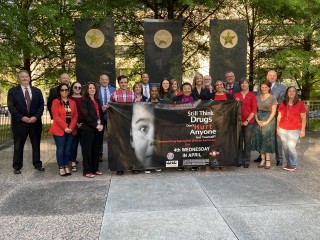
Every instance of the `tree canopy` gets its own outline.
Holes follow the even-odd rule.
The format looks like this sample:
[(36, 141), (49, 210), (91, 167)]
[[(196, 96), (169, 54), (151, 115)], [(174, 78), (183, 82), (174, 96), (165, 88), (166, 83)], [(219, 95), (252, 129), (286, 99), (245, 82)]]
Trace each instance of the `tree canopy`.
[(235, 1), (225, 0), (140, 0), (126, 1), (122, 0), (112, 1), (102, 0), (98, 1), (84, 0), (13, 0), (0, 2), (0, 82), (2, 90), (15, 83), (16, 74), (19, 69), (27, 69), (31, 74), (32, 80), (36, 85), (48, 86), (55, 85), (59, 74), (67, 71), (71, 76), (75, 76), (74, 24), (76, 19), (83, 18), (111, 18), (115, 19), (116, 37), (116, 63), (118, 74), (121, 68), (133, 77), (144, 71), (143, 26), (143, 20), (147, 18), (180, 20), (183, 24), (183, 72), (186, 77), (190, 77), (203, 68), (203, 62), (209, 61), (209, 23), (210, 19), (246, 19), (248, 26), (247, 32), (248, 46), (248, 74), (250, 82), (257, 83), (264, 79), (267, 70), (274, 69), (280, 73), (281, 80), (286, 79), (291, 79), (301, 91), (303, 99), (319, 96), (320, 89), (319, 84), (320, 79), (319, 54), (320, 0), (301, 1), (297, 0), (239, 0)]

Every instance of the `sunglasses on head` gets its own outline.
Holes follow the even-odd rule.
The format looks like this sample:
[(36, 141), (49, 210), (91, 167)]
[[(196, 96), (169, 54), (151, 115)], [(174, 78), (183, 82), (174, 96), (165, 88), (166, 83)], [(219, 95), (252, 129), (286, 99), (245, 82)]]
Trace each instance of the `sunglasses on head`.
[(60, 92), (68, 92), (68, 89), (60, 89)]
[(80, 87), (77, 86), (72, 87), (75, 89), (79, 89), (79, 90), (83, 87), (79, 86)]

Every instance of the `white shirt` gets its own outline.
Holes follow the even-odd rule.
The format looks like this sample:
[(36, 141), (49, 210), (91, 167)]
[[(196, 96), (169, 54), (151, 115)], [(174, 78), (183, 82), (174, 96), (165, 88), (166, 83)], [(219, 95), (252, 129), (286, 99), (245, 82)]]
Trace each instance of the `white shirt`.
[(25, 97), (25, 89), (27, 88), (29, 93), (30, 99), (31, 101), (32, 99), (32, 93), (30, 85), (29, 85), (26, 87), (25, 87), (21, 85), (19, 86), (21, 86), (24, 97)]

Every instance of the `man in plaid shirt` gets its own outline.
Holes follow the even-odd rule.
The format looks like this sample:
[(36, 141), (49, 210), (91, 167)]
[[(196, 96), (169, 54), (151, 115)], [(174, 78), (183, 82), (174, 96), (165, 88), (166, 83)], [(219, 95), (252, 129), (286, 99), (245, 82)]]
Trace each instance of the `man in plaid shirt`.
[(117, 78), (118, 84), (120, 88), (114, 92), (111, 96), (110, 101), (113, 102), (134, 102), (135, 97), (133, 91), (128, 89), (128, 77), (123, 75), (121, 75)]

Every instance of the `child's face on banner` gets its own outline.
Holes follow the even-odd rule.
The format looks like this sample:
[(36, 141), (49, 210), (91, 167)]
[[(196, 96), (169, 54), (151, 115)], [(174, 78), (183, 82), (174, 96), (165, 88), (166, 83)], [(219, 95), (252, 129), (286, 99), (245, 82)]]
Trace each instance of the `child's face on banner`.
[(151, 108), (149, 104), (135, 103), (133, 106), (133, 111), (131, 125), (131, 146), (134, 148), (137, 159), (142, 163), (146, 163), (151, 161), (153, 153), (154, 137), (154, 119), (153, 108)]

